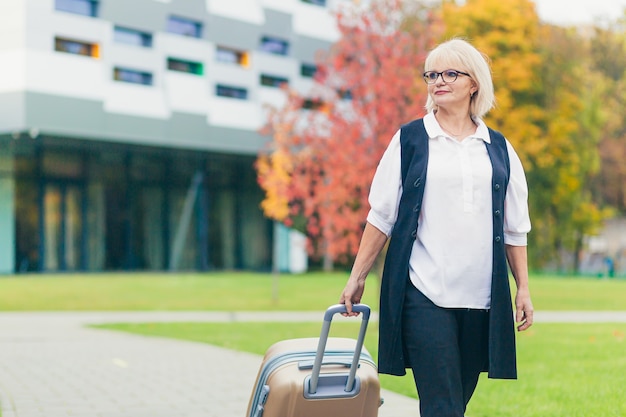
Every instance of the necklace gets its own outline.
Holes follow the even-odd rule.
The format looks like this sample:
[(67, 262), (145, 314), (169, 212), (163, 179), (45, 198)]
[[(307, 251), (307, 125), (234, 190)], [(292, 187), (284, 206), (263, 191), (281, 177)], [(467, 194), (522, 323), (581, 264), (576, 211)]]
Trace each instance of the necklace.
[[(454, 133), (440, 124), (441, 127), (444, 132), (450, 135), (455, 138), (458, 138), (464, 136), (465, 132), (467, 132), (471, 129), (469, 128), (465, 128), (459, 133)], [(475, 128), (475, 125), (471, 126)]]

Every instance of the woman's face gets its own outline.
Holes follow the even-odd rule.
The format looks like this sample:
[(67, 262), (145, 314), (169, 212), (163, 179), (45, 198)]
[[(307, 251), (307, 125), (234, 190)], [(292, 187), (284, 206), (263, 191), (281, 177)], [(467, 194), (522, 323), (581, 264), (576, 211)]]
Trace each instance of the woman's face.
[(467, 70), (459, 65), (454, 65), (446, 62), (445, 64), (438, 64), (429, 69), (431, 80), (427, 80), (432, 83), (428, 84), (428, 93), (436, 106), (439, 108), (447, 108), (451, 109), (458, 108), (469, 107), (470, 99), (472, 94), (477, 91), (476, 83), (472, 79)]

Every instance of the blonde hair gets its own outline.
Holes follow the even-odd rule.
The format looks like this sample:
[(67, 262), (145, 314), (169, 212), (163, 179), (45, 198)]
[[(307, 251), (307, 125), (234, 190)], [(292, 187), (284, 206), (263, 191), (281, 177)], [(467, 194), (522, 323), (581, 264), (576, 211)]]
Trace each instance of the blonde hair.
[[(436, 64), (447, 66), (451, 69), (462, 71), (469, 73), (472, 79), (477, 84), (477, 90), (473, 95), (470, 102), (470, 116), (481, 118), (495, 106), (495, 99), (493, 83), (489, 63), (489, 58), (478, 50), (468, 42), (462, 39), (456, 38), (440, 44), (429, 53), (425, 61), (425, 71), (429, 71)], [(425, 106), (428, 112), (436, 110), (436, 106), (429, 95)]]

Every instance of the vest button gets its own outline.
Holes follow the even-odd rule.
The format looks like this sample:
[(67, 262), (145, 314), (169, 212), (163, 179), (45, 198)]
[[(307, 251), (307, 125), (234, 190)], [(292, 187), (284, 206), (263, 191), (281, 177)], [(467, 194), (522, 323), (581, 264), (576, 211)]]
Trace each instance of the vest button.
[(415, 181), (413, 185), (415, 186), (413, 187), (419, 187), (421, 184), (421, 177), (418, 177), (416, 181)]
[(496, 191), (500, 189), (500, 185), (499, 184), (495, 184), (494, 188)]
[(414, 230), (411, 232), (411, 235), (414, 239), (416, 236), (417, 232), (418, 231)]
[(499, 210), (495, 210), (494, 214), (495, 214), (496, 217), (499, 217), (501, 213), (501, 211)]
[(420, 206), (418, 203), (413, 209), (414, 212), (419, 212), (420, 208)]
[(496, 242), (500, 242), (501, 241), (501, 237), (500, 236), (496, 236), (495, 239)]

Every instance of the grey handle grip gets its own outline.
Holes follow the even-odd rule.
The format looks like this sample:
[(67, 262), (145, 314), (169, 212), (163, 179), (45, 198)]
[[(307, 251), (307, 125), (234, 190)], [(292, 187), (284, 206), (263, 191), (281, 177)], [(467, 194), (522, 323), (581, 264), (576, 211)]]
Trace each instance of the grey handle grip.
[[(329, 307), (326, 311), (324, 317), (324, 321), (331, 321), (334, 315), (340, 313), (346, 313), (347, 311), (345, 304), (337, 304)], [(369, 320), (371, 310), (369, 306), (365, 304), (352, 304), (352, 311), (355, 312), (362, 313), (365, 320)]]
[[(328, 308), (324, 316), (324, 320), (318, 344), (309, 386), (309, 393), (314, 394), (316, 393), (326, 345), (330, 330), (331, 321), (335, 314), (348, 312), (344, 304), (337, 304)], [(345, 390), (347, 392), (351, 391), (354, 385), (359, 360), (363, 345), (371, 310), (370, 307), (364, 304), (355, 304), (351, 307), (353, 311), (362, 313), (362, 320), (353, 358)]]

